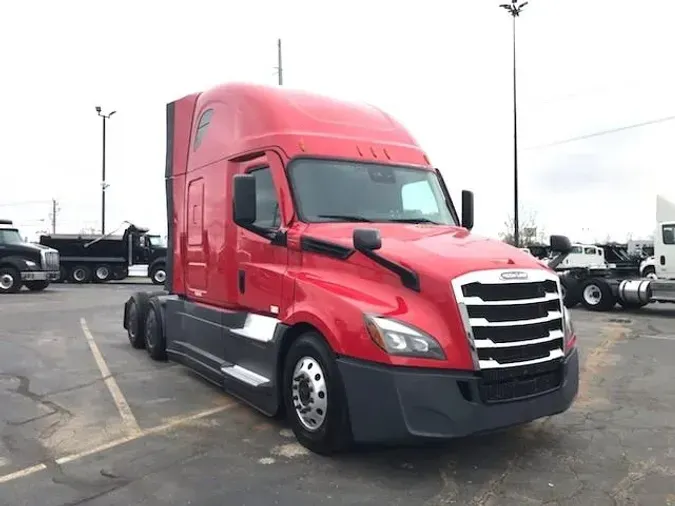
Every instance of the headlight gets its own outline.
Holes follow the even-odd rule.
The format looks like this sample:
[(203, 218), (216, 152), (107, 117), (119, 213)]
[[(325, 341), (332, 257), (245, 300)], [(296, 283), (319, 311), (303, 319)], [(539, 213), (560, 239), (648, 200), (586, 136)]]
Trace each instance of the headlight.
[(365, 321), (369, 335), (375, 344), (391, 355), (445, 360), (445, 354), (439, 344), (434, 338), (423, 332), (408, 325), (386, 317), (366, 316)]
[(24, 262), (27, 267), (32, 269), (37, 267), (37, 263), (33, 261), (28, 260), (24, 260)]
[(569, 310), (563, 305), (563, 325), (565, 348), (565, 352), (567, 353), (573, 349), (576, 345), (576, 335), (574, 327)]

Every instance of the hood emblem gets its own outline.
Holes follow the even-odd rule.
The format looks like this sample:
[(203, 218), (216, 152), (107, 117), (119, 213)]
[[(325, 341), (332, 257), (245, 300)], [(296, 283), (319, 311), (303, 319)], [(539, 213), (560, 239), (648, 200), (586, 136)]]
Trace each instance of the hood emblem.
[(528, 279), (528, 273), (521, 271), (507, 271), (500, 274), (500, 279), (507, 281), (514, 280), (524, 280)]

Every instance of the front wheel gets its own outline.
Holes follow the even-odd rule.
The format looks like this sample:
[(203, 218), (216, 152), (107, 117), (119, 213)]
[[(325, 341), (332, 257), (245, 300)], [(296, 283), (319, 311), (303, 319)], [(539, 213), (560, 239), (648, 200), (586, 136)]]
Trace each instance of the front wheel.
[(317, 454), (328, 455), (337, 453), (348, 448), (352, 440), (349, 417), (344, 388), (333, 354), (320, 335), (315, 332), (309, 332), (299, 337), (291, 346), (284, 362), (283, 389), (285, 409), (292, 429), (300, 444)]
[(149, 276), (153, 284), (158, 285), (163, 285), (166, 279), (166, 270), (165, 266), (160, 264), (161, 265), (154, 266), (149, 274)]
[(643, 277), (644, 277), (648, 279), (658, 279), (655, 271), (655, 267), (653, 266), (647, 266), (643, 271)]
[(0, 293), (16, 293), (20, 291), (22, 284), (20, 272), (16, 269), (12, 267), (4, 267), (0, 269)]

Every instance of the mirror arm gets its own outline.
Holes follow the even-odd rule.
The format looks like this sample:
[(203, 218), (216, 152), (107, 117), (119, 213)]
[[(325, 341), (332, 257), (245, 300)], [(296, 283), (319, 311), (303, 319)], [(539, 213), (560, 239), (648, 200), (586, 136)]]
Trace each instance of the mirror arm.
[(405, 287), (417, 292), (421, 292), (420, 281), (419, 277), (415, 271), (385, 258), (371, 250), (359, 249), (358, 251), (368, 258), (397, 275), (400, 277), (402, 283)]

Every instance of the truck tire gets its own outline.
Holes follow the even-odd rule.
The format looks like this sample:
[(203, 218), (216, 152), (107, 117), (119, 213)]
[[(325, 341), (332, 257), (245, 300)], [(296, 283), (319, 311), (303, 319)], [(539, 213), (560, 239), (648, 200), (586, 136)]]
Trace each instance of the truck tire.
[(609, 285), (605, 280), (598, 278), (591, 278), (582, 283), (581, 288), (581, 303), (585, 309), (593, 311), (608, 311), (615, 307), (617, 301)]
[(93, 273), (93, 281), (97, 283), (102, 283), (106, 282), (112, 278), (112, 269), (110, 265), (105, 264), (101, 264), (95, 266)]
[(153, 284), (158, 285), (164, 285), (166, 278), (166, 269), (164, 264), (158, 264), (153, 266), (150, 272), (149, 271), (149, 276)]
[(91, 271), (89, 267), (84, 265), (76, 265), (71, 269), (69, 277), (69, 281), (73, 283), (82, 284), (88, 283), (91, 281), (92, 275)]
[(581, 300), (581, 294), (580, 285), (578, 281), (572, 277), (562, 276), (560, 278), (564, 307), (572, 308), (578, 305)]
[(143, 292), (137, 292), (132, 295), (126, 304), (124, 317), (125, 317), (124, 327), (126, 328), (129, 341), (133, 348), (142, 350), (145, 346), (145, 326), (146, 316), (149, 305), (149, 298), (147, 293)]
[(284, 361), (282, 390), (285, 410), (292, 429), (299, 443), (311, 451), (321, 455), (331, 455), (345, 450), (352, 444), (352, 436), (344, 386), (332, 352), (321, 336), (315, 332), (307, 332), (299, 337), (292, 343)]
[(655, 271), (655, 267), (651, 265), (648, 265), (643, 271), (642, 276), (646, 278), (653, 279), (657, 279), (656, 273)]
[(2, 267), (0, 270), (0, 294), (11, 293), (16, 293), (20, 291), (22, 284), (20, 271), (12, 267)]
[(39, 291), (43, 291), (49, 286), (50, 282), (45, 280), (39, 280), (37, 281), (27, 281), (23, 284), (29, 289), (27, 290), (35, 292)]
[(157, 361), (167, 361), (166, 345), (166, 341), (164, 329), (164, 317), (163, 310), (159, 301), (155, 298), (150, 298), (145, 319), (144, 332), (145, 348), (151, 358)]

